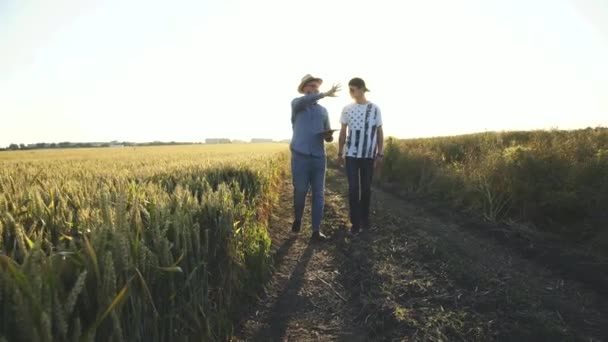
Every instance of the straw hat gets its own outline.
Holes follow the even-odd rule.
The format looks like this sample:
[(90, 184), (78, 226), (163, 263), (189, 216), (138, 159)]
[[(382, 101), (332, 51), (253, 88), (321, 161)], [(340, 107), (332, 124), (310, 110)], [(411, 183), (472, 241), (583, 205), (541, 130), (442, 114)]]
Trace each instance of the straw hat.
[(303, 93), (303, 91), (302, 89), (308, 82), (313, 81), (318, 81), (321, 85), (323, 81), (321, 78), (315, 77), (309, 74), (306, 74), (301, 80), (301, 82), (297, 88), (299, 93)]

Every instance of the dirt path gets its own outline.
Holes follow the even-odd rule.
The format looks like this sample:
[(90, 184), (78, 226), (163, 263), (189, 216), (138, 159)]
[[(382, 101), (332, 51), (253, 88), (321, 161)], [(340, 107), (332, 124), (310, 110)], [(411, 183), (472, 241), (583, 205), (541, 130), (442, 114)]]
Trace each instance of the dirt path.
[(606, 297), (573, 280), (566, 280), (489, 239), (474, 236), (454, 223), (446, 222), (414, 205), (376, 189), (373, 195), (374, 231), (353, 238), (346, 231), (348, 213), (345, 199), (346, 185), (344, 177), (333, 170), (328, 170), (326, 208), (324, 227), (332, 239), (321, 245), (309, 243), (309, 227), (297, 236), (290, 234), (291, 205), (290, 186), (282, 196), (284, 204), (273, 221), (272, 231), (277, 267), (273, 280), (257, 307), (251, 308), (237, 331), (237, 340), (258, 341), (325, 341), (329, 340), (422, 341), (608, 341), (608, 301)]
[[(301, 232), (297, 234), (291, 233), (292, 213), (291, 205), (292, 201), (291, 188), (286, 179), (285, 191), (280, 196), (283, 204), (273, 216), (271, 223), (271, 234), (275, 264), (275, 269), (273, 278), (257, 306), (248, 310), (247, 315), (238, 330), (235, 340), (258, 341), (323, 341), (330, 340), (363, 341), (364, 331), (355, 325), (353, 314), (354, 307), (347, 298), (348, 294), (337, 280), (340, 273), (339, 265), (335, 262), (336, 244), (329, 242), (317, 243), (310, 241), (310, 198), (307, 199), (306, 210)], [(327, 229), (323, 232), (330, 235), (337, 230)], [(332, 226), (332, 216), (325, 226)]]

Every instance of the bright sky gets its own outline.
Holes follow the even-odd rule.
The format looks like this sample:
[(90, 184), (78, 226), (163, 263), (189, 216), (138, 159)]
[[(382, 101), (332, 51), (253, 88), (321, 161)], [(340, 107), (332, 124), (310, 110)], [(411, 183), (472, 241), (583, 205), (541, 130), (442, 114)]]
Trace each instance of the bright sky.
[(344, 86), (339, 97), (320, 100), (329, 109), (332, 125), (337, 128), (341, 108), (351, 101), (346, 88), (349, 79), (356, 76), (364, 78), (372, 92), (368, 95), (382, 110), (386, 136), (409, 137), (456, 134), (488, 130), (571, 128), (608, 126), (608, 0), (453, 0), (399, 1), (319, 0), (299, 1), (277, 0), (160, 1), (146, 0), (0, 0), (0, 144), (72, 141), (201, 141), (210, 137), (248, 138), (265, 137), (279, 139), (291, 137), (290, 105), (301, 77), (307, 72), (324, 78), (323, 91), (337, 81)]

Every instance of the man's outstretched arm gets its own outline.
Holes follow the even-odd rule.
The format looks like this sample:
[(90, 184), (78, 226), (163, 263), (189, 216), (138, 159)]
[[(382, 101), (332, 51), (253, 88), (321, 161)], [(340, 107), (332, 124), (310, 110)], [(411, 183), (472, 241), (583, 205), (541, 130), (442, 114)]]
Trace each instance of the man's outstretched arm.
[(302, 110), (307, 106), (325, 97), (335, 97), (337, 92), (340, 90), (340, 84), (335, 84), (337, 85), (333, 85), (331, 89), (325, 92), (321, 93), (308, 94), (295, 99), (292, 102), (292, 115)]
[(296, 113), (302, 110), (308, 106), (309, 105), (321, 99), (326, 96), (325, 93), (318, 93), (314, 94), (309, 94), (296, 98), (292, 101), (292, 113)]

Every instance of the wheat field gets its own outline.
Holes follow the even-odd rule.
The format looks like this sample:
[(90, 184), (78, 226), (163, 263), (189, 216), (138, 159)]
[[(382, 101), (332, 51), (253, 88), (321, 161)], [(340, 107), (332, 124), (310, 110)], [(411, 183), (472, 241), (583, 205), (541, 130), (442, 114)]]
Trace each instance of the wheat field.
[(542, 230), (554, 233), (570, 241), (590, 241), (595, 243), (596, 237), (606, 236), (606, 203), (608, 199), (608, 128), (599, 127), (576, 130), (490, 132), (458, 136), (414, 139), (388, 139), (386, 146), (386, 155), (380, 178), (382, 182), (407, 194), (412, 198), (429, 200), (447, 207), (471, 213), (479, 213), (488, 220), (515, 220), (531, 224)]
[(3, 152), (0, 156), (0, 341), (144, 341), (187, 340), (195, 335), (198, 340), (218, 340), (231, 334), (231, 319), (241, 305), (251, 299), (269, 274), (270, 263), (267, 224), (286, 166), (286, 146), (281, 144), (141, 147)]

